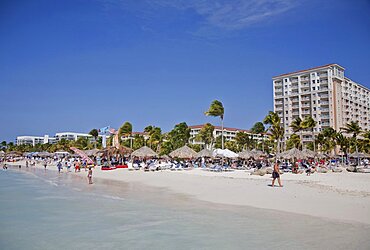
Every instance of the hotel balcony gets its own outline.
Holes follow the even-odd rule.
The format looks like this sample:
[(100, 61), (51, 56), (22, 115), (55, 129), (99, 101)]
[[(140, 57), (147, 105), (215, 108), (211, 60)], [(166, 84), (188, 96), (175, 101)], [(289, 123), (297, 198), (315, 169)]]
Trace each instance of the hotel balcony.
[(292, 103), (294, 103), (299, 102), (299, 98), (293, 98), (291, 99)]
[(322, 122), (321, 125), (326, 127), (329, 126), (330, 126), (330, 122)]
[(310, 97), (303, 97), (302, 96), (301, 101), (310, 101)]
[(282, 105), (281, 107), (275, 107), (275, 110), (278, 111), (282, 111), (283, 109)]
[(303, 116), (304, 115), (306, 115), (310, 114), (310, 111), (309, 110), (306, 110), (302, 111)]
[(304, 108), (308, 108), (312, 106), (309, 104), (303, 104), (302, 107)]

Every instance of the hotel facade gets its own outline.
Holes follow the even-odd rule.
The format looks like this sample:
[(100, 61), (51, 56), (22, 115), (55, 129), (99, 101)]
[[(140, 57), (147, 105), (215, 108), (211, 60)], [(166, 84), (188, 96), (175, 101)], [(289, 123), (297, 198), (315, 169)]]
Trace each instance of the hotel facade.
[[(282, 125), (285, 133), (284, 138), (286, 140), (293, 134), (293, 130), (289, 127), (293, 120), (299, 117), (303, 119), (307, 116), (311, 116), (317, 123), (313, 133), (317, 134), (326, 128), (331, 127), (338, 131), (351, 121), (358, 121), (363, 130), (370, 130), (370, 89), (363, 86), (346, 77), (344, 68), (337, 64), (329, 64), (305, 70), (279, 75), (272, 78), (273, 82), (274, 111), (280, 116)], [(303, 131), (303, 142), (305, 143), (313, 140), (311, 131)]]

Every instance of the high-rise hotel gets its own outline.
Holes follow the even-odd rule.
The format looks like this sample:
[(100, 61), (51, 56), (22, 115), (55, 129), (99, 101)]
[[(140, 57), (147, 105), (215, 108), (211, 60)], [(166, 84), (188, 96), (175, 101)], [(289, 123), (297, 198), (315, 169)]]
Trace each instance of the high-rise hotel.
[[(327, 127), (331, 127), (338, 131), (350, 121), (358, 121), (363, 130), (370, 130), (370, 89), (359, 84), (344, 76), (345, 69), (341, 66), (337, 64), (330, 64), (322, 66), (280, 75), (273, 77), (274, 111), (278, 113), (285, 131), (285, 139), (289, 138), (293, 131), (290, 125), (293, 120), (298, 117), (304, 119), (305, 116), (312, 116), (317, 123), (314, 132), (318, 133)], [(310, 130), (303, 132), (303, 142), (312, 141), (312, 136)]]

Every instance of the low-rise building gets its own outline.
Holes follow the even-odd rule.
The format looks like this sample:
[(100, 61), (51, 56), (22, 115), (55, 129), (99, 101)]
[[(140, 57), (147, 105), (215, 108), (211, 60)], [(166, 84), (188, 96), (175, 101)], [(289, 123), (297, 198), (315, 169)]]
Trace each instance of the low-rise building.
[(84, 133), (66, 132), (58, 132), (60, 133), (56, 133), (55, 137), (56, 141), (60, 141), (62, 139), (73, 141), (73, 140), (76, 141), (80, 138), (86, 138), (93, 137), (89, 134)]
[[(249, 134), (252, 139), (259, 140), (264, 140), (268, 139), (268, 135), (264, 134), (263, 135), (259, 134), (255, 134), (250, 131), (250, 130), (234, 128), (224, 127), (223, 129), (224, 137), (224, 141), (235, 141), (236, 133), (241, 132)], [(192, 130), (190, 130), (190, 141), (188, 141), (192, 144), (203, 144), (203, 142), (200, 142), (196, 140), (196, 136), (197, 136), (204, 125), (194, 125), (188, 127)], [(213, 137), (216, 138), (222, 135), (222, 130), (221, 126), (214, 126)]]
[(52, 144), (56, 142), (55, 138), (51, 137), (50, 137), (47, 135), (46, 135), (42, 137), (40, 136), (18, 136), (16, 139), (16, 145), (30, 145), (34, 146), (37, 144), (44, 144), (48, 143)]

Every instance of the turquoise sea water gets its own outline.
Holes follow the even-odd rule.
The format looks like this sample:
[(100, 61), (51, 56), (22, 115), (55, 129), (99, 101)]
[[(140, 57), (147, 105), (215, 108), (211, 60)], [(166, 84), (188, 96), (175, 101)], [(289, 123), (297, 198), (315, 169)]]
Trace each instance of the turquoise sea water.
[(182, 195), (173, 194), (163, 189), (157, 189), (135, 184), (97, 180), (93, 185), (88, 185), (86, 179), (66, 173), (60, 174), (56, 172), (22, 168), (22, 170), (14, 169), (0, 172), (0, 249), (155, 249), (370, 249), (370, 227), (365, 225), (336, 222), (312, 217), (246, 207), (225, 206), (198, 201)]

